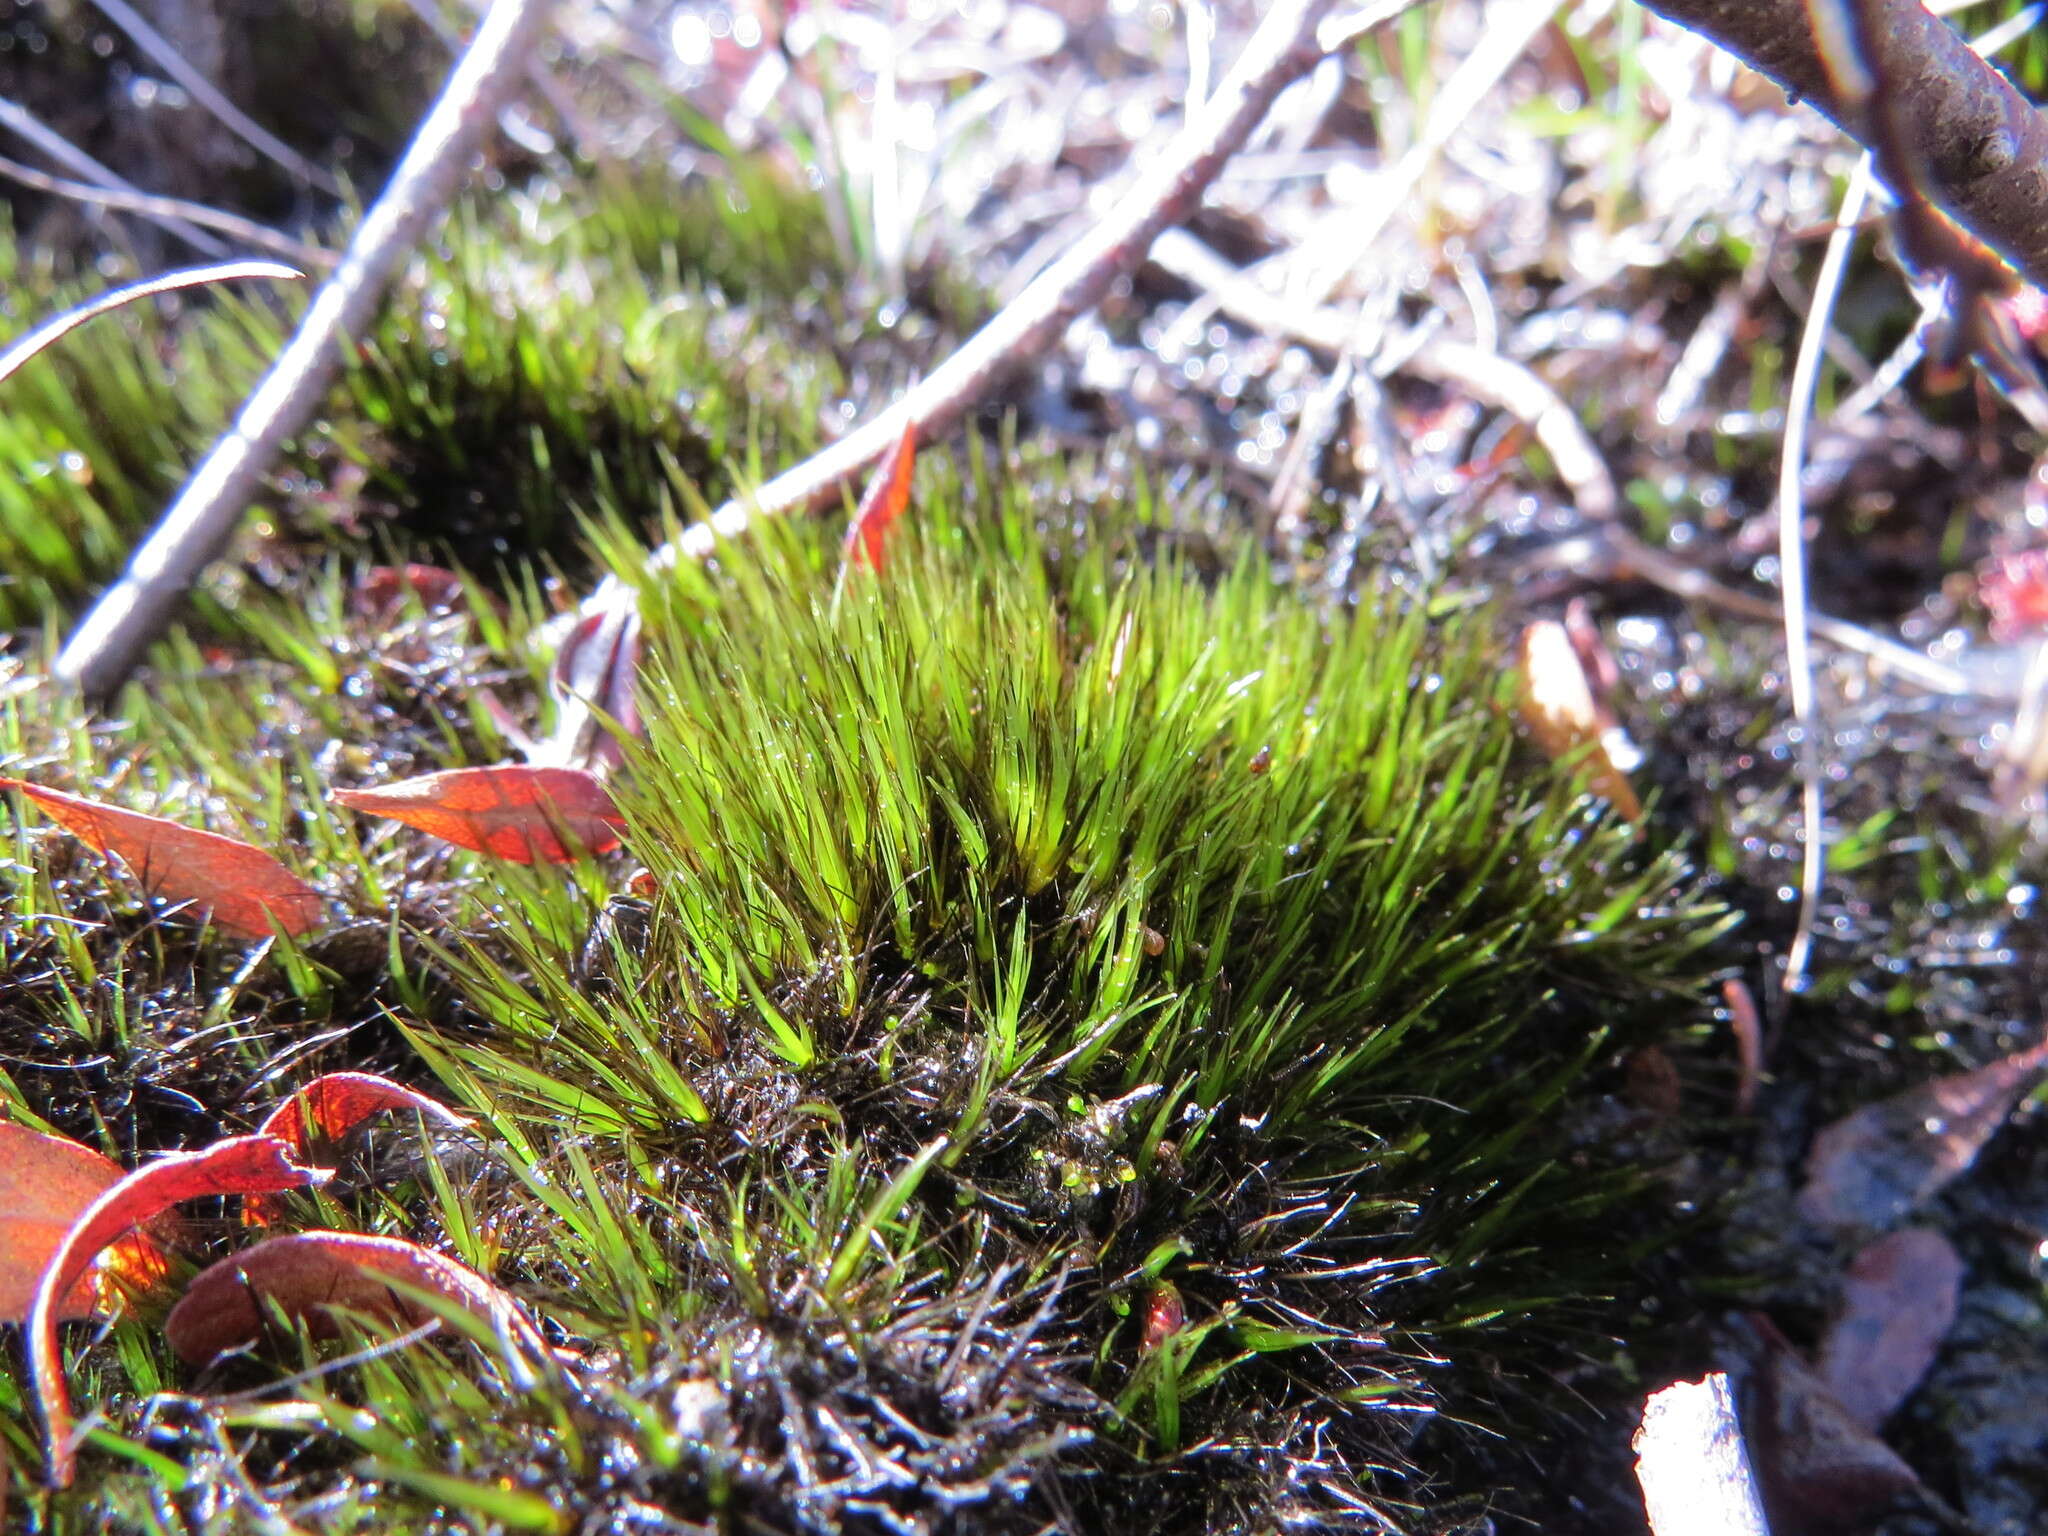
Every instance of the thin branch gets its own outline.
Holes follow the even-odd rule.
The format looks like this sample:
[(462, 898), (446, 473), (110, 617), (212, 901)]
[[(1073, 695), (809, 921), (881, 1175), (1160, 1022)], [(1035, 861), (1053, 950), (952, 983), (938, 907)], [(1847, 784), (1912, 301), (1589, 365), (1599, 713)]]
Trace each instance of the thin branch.
[(83, 323), (139, 299), (188, 288), (235, 280), (254, 279), (300, 280), (305, 275), (293, 268), (269, 261), (247, 260), (205, 267), (168, 272), (103, 293), (48, 320), (0, 352), (0, 383), (13, 375), (24, 363)]
[[(2016, 267), (2031, 282), (2048, 286), (2048, 122), (1997, 69), (1977, 56), (1961, 35), (1915, 0), (1866, 0), (1864, 32), (1887, 88), (1877, 135), (1915, 146), (1909, 185), (1890, 187), (1903, 202), (1920, 193)], [(1701, 33), (1775, 81), (1796, 99), (1805, 100), (1868, 148), (1877, 148), (1854, 86), (1835, 79), (1816, 35), (1808, 0), (1644, 0), (1664, 16)]]
[(347, 195), (337, 180), (248, 117), (215, 85), (124, 0), (93, 0), (94, 4), (188, 95), (234, 134), (292, 174), (337, 198)]
[(308, 420), (336, 371), (346, 339), (361, 335), (375, 319), (392, 272), (441, 215), (510, 92), (519, 83), (548, 13), (547, 0), (496, 0), (381, 195), (357, 229), (340, 266), (315, 295), (300, 326), (244, 406), (234, 426), (207, 455), (114, 587), (98, 602), (66, 643), (55, 664), (55, 675), (93, 697), (104, 697), (126, 677), (140, 651), (167, 623), (200, 571), (221, 550), (284, 442)]
[(1825, 867), (1824, 807), (1822, 797), (1822, 766), (1815, 704), (1804, 536), (1803, 474), (1806, 448), (1827, 335), (1855, 240), (1857, 222), (1873, 184), (1872, 158), (1861, 157), (1843, 200), (1816, 285), (1790, 382), (1779, 481), (1780, 588), (1787, 653), (1787, 671), (1796, 732), (1805, 838), (1797, 926), (1786, 960), (1784, 982), (1787, 992), (1802, 991)]
[[(14, 100), (0, 95), (0, 126), (30, 145), (56, 165), (89, 182), (112, 191), (141, 196), (140, 189), (73, 144)], [(228, 247), (192, 224), (175, 216), (138, 209), (147, 219), (209, 257), (224, 257), (230, 253)]]
[(155, 219), (182, 219), (200, 227), (213, 229), (245, 244), (299, 264), (324, 269), (334, 266), (338, 258), (330, 251), (299, 241), (276, 229), (253, 220), (189, 200), (141, 192), (134, 192), (56, 176), (0, 155), (0, 176), (36, 191)]
[[(1391, 371), (1407, 372), (1455, 387), (1525, 423), (1543, 447), (1583, 515), (1603, 520), (1615, 517), (1621, 503), (1612, 476), (1591, 437), (1556, 391), (1529, 367), (1515, 360), (1451, 338), (1427, 337)], [(1326, 355), (1341, 356), (1349, 349), (1353, 322), (1339, 311), (1300, 305), (1272, 294), (1185, 230), (1162, 235), (1151, 255), (1165, 270), (1203, 289), (1216, 310), (1269, 335), (1285, 336)]]
[[(768, 481), (749, 497), (727, 503), (650, 557), (650, 570), (709, 555), (720, 539), (738, 536), (754, 517), (822, 505), (899, 441), (907, 424), (915, 423), (924, 442), (942, 436), (1007, 376), (1042, 353), (1069, 324), (1098, 303), (1118, 278), (1135, 268), (1160, 233), (1190, 216), (1223, 166), (1262, 121), (1277, 95), (1321, 61), (1316, 29), (1335, 6), (1335, 0), (1280, 0), (1265, 14), (1234, 68), (1156, 162), (1146, 167), (1101, 223), (1040, 275), (961, 348), (889, 408), (802, 463)], [(608, 582), (586, 605), (586, 610), (620, 602), (619, 589)]]
[[(1592, 551), (1617, 576), (1635, 576), (1683, 600), (1699, 602), (1756, 621), (1783, 622), (1781, 603), (1729, 586), (1641, 541), (1618, 525), (1603, 527), (1597, 539), (1567, 541), (1545, 553), (1542, 564), (1572, 567)], [(1989, 697), (1988, 685), (1959, 669), (1934, 660), (1918, 650), (1851, 623), (1809, 609), (1808, 627), (1812, 635), (1846, 651), (1864, 656), (1889, 673), (1939, 695)]]

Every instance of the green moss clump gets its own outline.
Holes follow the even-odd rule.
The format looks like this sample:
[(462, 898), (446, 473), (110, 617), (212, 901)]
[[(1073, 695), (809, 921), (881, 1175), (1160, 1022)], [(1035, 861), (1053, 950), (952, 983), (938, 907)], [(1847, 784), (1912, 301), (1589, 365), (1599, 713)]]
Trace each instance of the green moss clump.
[[(1437, 1352), (1530, 1371), (1626, 1277), (1649, 1227), (1641, 1179), (1576, 1131), (1600, 1063), (1661, 1034), (1720, 918), (1681, 872), (1516, 749), (1494, 642), (1481, 618), (1436, 618), (1383, 592), (1333, 614), (1298, 601), (1252, 556), (1204, 578), (1141, 506), (1051, 522), (1033, 514), (1035, 471), (1013, 463), (964, 489), (933, 472), (920, 488), (919, 537), (882, 575), (831, 572), (828, 543), (778, 530), (657, 597), (647, 736), (626, 799), (656, 896), (589, 910), (549, 891), (525, 890), (495, 934), (520, 960), (451, 953), (481, 1027), (418, 1037), (451, 1083), (529, 1138), (570, 1132), (646, 1178), (642, 1202), (694, 1216), (687, 1244), (660, 1257), (674, 1284), (615, 1291), (602, 1332), (662, 1335), (670, 1370), (697, 1371), (721, 1331), (742, 1326), (864, 1350), (935, 1293), (1057, 1294), (1042, 1320), (1092, 1400), (1052, 1419), (1113, 1449), (1061, 1460), (1069, 1502), (1125, 1497), (1090, 1474), (1135, 1457), (1183, 1530), (1276, 1512), (1268, 1479), (1320, 1424), (1360, 1497), (1376, 1497), (1365, 1469), (1401, 1451), (1408, 1411), (1461, 1393), (1422, 1364)], [(1147, 1307), (1180, 1309), (1182, 1331), (1145, 1345)], [(734, 1424), (757, 1388), (713, 1370)], [(755, 1459), (775, 1449), (740, 1435), (725, 1453)], [(1190, 1444), (1210, 1447), (1197, 1470), (1173, 1459)]]
[[(837, 291), (817, 203), (756, 172), (742, 177), (749, 215), (736, 214), (727, 189), (628, 188), (594, 208), (566, 204), (550, 186), (455, 215), (446, 241), (395, 294), (376, 330), (352, 355), (306, 443), (282, 465), (245, 545), (247, 563), (275, 565), (396, 539), (420, 557), (492, 566), (516, 582), (520, 565), (578, 560), (577, 519), (624, 513), (643, 533), (700, 504), (700, 486), (747, 464), (799, 455), (815, 445), (824, 402), (843, 387), (833, 347), (811, 333), (835, 333), (825, 296)], [(0, 440), (0, 629), (40, 622), (106, 582), (236, 411), (298, 316), (303, 291), (255, 294), (245, 288), (105, 316), (67, 338), (5, 385)], [(18, 331), (98, 290), (52, 279), (0, 228), (0, 311)]]
[[(756, 250), (713, 219), (686, 232), (642, 202), (580, 217), (538, 202), (517, 237), (471, 217), (349, 370), (282, 503), (304, 541), (205, 608), (232, 657), (173, 636), (106, 723), (0, 677), (0, 767), (238, 832), (277, 850), (333, 901), (333, 929), (258, 957), (160, 913), (56, 836), (16, 826), (0, 877), (0, 1088), (14, 1108), (129, 1158), (251, 1126), (289, 1081), (364, 1066), (439, 1085), (478, 1114), (474, 1137), (380, 1133), (290, 1223), (402, 1235), (457, 1255), (506, 1284), (544, 1319), (559, 1356), (535, 1373), (485, 1335), (384, 1352), (284, 1336), (200, 1374), (169, 1356), (151, 1303), (74, 1342), (74, 1388), (107, 1415), (76, 1491), (27, 1501), (34, 1529), (558, 1530), (649, 1525), (813, 1532), (1345, 1528), (1400, 1507), (1441, 1526), (1464, 1493), (1416, 1425), (1547, 1403), (1553, 1367), (1607, 1349), (1639, 1259), (1665, 1225), (1655, 1190), (1595, 1112), (1620, 1054), (1677, 1033), (1722, 914), (1684, 867), (1519, 744), (1491, 620), (1376, 590), (1338, 608), (1312, 604), (1187, 505), (1029, 450), (932, 451), (884, 572), (840, 571), (834, 532), (776, 524), (646, 592), (645, 734), (618, 785), (631, 824), (624, 854), (559, 870), (506, 867), (337, 816), (324, 789), (508, 755), (483, 693), (545, 670), (527, 642), (565, 508), (589, 514), (609, 549), (710, 499), (704, 484), (802, 450), (838, 364), (805, 335), (842, 335), (802, 221), (754, 235), (792, 258), (745, 290), (705, 279)], [(0, 500), (20, 614), (44, 621), (116, 554), (161, 478), (277, 322), (233, 299), (184, 317), (111, 320), (27, 397), (17, 455), (82, 452), (95, 473)], [(396, 510), (392, 536), (475, 548), (483, 509), (501, 509), (512, 609), (372, 617), (352, 607), (317, 493), (346, 461)], [(37, 1465), (35, 1421), (14, 1365), (0, 1373), (0, 1433), (17, 1468)], [(39, 516), (102, 532), (73, 568), (30, 543)], [(195, 1260), (247, 1242), (222, 1222), (195, 1228)]]

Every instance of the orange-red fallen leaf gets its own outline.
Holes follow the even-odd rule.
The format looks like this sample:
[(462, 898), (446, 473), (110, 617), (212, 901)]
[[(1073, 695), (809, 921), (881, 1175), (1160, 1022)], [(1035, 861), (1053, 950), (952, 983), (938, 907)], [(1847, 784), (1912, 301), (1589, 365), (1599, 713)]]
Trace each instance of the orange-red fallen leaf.
[(1806, 1162), (1807, 1179), (1798, 1196), (1798, 1209), (1811, 1223), (1834, 1230), (1887, 1230), (1968, 1169), (2016, 1104), (2048, 1071), (2048, 1041), (1974, 1071), (1945, 1077), (1859, 1109), (1818, 1132)]
[(165, 1321), (165, 1337), (182, 1359), (197, 1365), (262, 1338), (270, 1319), (264, 1303), (272, 1304), (318, 1337), (333, 1337), (339, 1326), (330, 1309), (340, 1308), (411, 1328), (431, 1320), (436, 1314), (416, 1299), (394, 1288), (393, 1281), (451, 1302), (488, 1323), (503, 1338), (516, 1343), (538, 1363), (548, 1357), (539, 1331), (514, 1299), (487, 1278), (454, 1259), (400, 1239), (317, 1230), (270, 1239), (208, 1267), (197, 1276)]
[(917, 448), (915, 422), (907, 423), (897, 444), (877, 470), (865, 490), (846, 535), (844, 557), (850, 565), (880, 571), (888, 532), (908, 507)]
[[(271, 1136), (285, 1143), (295, 1157), (303, 1159), (316, 1141), (338, 1142), (363, 1120), (384, 1110), (409, 1109), (452, 1129), (465, 1129), (474, 1123), (437, 1099), (373, 1074), (340, 1071), (316, 1078), (278, 1105), (259, 1127), (259, 1134)], [(277, 1201), (258, 1195), (244, 1200), (243, 1214), (246, 1224), (262, 1226), (276, 1218)]]
[(1841, 1300), (1819, 1350), (1819, 1373), (1853, 1420), (1874, 1432), (1912, 1393), (1931, 1365), (1957, 1317), (1964, 1266), (1952, 1245), (1940, 1233), (1924, 1228), (1906, 1228), (1878, 1240), (1858, 1252), (1844, 1276)]
[[(45, 1265), (80, 1212), (121, 1180), (121, 1164), (67, 1137), (52, 1137), (24, 1125), (0, 1120), (0, 1323), (19, 1323), (27, 1316)], [(139, 1285), (164, 1271), (162, 1251), (140, 1232), (114, 1244), (101, 1271)], [(74, 1286), (57, 1298), (57, 1317), (90, 1317), (99, 1292), (92, 1275), (83, 1273)]]
[(349, 808), (407, 824), (451, 843), (518, 863), (569, 862), (581, 852), (602, 853), (618, 847), (624, 820), (605, 785), (590, 772), (572, 768), (520, 765), (497, 765), (437, 772), (376, 789), (332, 791), (332, 799)]
[(1628, 820), (1640, 818), (1642, 808), (1630, 782), (1616, 761), (1616, 750), (1626, 743), (1615, 720), (1599, 703), (1568, 631), (1562, 624), (1548, 620), (1530, 623), (1521, 634), (1518, 651), (1520, 677), (1519, 708), (1521, 718), (1541, 750), (1553, 760), (1583, 759), (1588, 787)]
[(301, 935), (318, 924), (325, 914), (322, 897), (269, 854), (239, 839), (187, 827), (159, 817), (113, 807), (16, 779), (0, 777), (0, 787), (20, 792), (71, 833), (99, 851), (117, 854), (152, 895), (208, 910), (217, 926), (245, 937), (268, 937), (274, 924), (288, 934)]
[(26, 1326), (30, 1373), (44, 1421), (48, 1480), (56, 1487), (69, 1486), (74, 1469), (73, 1422), (56, 1334), (61, 1304), (99, 1253), (115, 1240), (152, 1221), (181, 1201), (212, 1195), (272, 1193), (316, 1183), (330, 1176), (327, 1170), (302, 1167), (291, 1160), (289, 1146), (273, 1136), (252, 1135), (225, 1139), (199, 1151), (168, 1154), (124, 1176), (94, 1199), (64, 1233), (39, 1278)]

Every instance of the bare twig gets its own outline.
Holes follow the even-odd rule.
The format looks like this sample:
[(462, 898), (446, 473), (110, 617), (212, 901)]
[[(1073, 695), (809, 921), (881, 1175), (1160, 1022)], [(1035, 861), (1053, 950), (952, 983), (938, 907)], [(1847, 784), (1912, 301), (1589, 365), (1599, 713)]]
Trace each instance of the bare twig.
[[(1916, 148), (1911, 185), (1892, 187), (1902, 198), (1921, 193), (2038, 284), (2048, 284), (2048, 116), (2037, 111), (2002, 74), (1978, 56), (1955, 30), (1915, 0), (1871, 0), (1863, 7), (1887, 88), (1881, 132)], [(1815, 35), (1809, 0), (1646, 0), (1652, 9), (1709, 37), (1827, 116), (1851, 136), (1874, 148), (1853, 88), (1845, 93)]]
[(346, 194), (339, 182), (248, 117), (124, 0), (94, 0), (94, 4), (181, 88), (229, 130), (294, 175), (337, 198)]
[[(1399, 362), (1397, 369), (1463, 389), (1474, 398), (1525, 423), (1545, 449), (1583, 514), (1603, 520), (1615, 516), (1620, 499), (1603, 457), (1569, 407), (1541, 377), (1519, 361), (1453, 339), (1430, 336)], [(1324, 354), (1341, 355), (1347, 350), (1353, 328), (1348, 316), (1329, 308), (1304, 308), (1268, 292), (1186, 231), (1170, 231), (1157, 242), (1151, 255), (1163, 268), (1207, 290), (1219, 310), (1242, 323), (1272, 335), (1286, 336)]]
[(1784, 984), (1788, 993), (1802, 990), (1825, 867), (1821, 756), (1815, 707), (1805, 558), (1803, 480), (1806, 446), (1828, 332), (1855, 239), (1857, 222), (1873, 184), (1871, 156), (1861, 158), (1845, 194), (1816, 285), (1789, 387), (1779, 486), (1780, 587), (1787, 652), (1787, 672), (1796, 731), (1805, 836), (1797, 927), (1786, 957)]
[(304, 274), (291, 267), (268, 261), (247, 260), (165, 273), (99, 295), (56, 316), (30, 331), (0, 354), (0, 382), (4, 382), (28, 360), (72, 330), (90, 320), (136, 300), (173, 291), (227, 281), (259, 278), (285, 280), (301, 280)]
[[(1596, 540), (1572, 540), (1546, 550), (1542, 563), (1555, 566), (1583, 566), (1592, 552), (1618, 575), (1633, 575), (1681, 599), (1703, 603), (1748, 619), (1782, 623), (1782, 605), (1767, 598), (1729, 586), (1640, 541), (1616, 524), (1602, 529)], [(1908, 646), (1848, 622), (1809, 609), (1809, 633), (1837, 648), (1867, 657), (1888, 672), (1938, 694), (1950, 696), (1984, 695), (1986, 686), (1959, 669), (1937, 661)]]
[(342, 344), (373, 322), (392, 271), (440, 216), (507, 96), (519, 82), (548, 12), (547, 0), (496, 0), (418, 131), (385, 190), (358, 227), (340, 266), (316, 294), (299, 328), (245, 405), (232, 430), (214, 446), (116, 584), (88, 614), (57, 657), (56, 675), (92, 696), (103, 697), (125, 677), (143, 646), (161, 630), (202, 568), (219, 552), (284, 441), (302, 426), (319, 402), (339, 362)]
[(300, 265), (325, 269), (334, 266), (338, 258), (330, 251), (299, 241), (270, 226), (190, 200), (140, 192), (133, 192), (53, 175), (0, 155), (0, 176), (35, 190), (81, 202), (158, 219), (180, 219), (204, 228), (211, 228), (245, 244)]
[[(0, 95), (0, 126), (35, 148), (49, 160), (85, 180), (112, 191), (141, 196), (140, 190), (76, 146), (12, 99)], [(161, 228), (183, 240), (206, 256), (221, 257), (228, 255), (228, 247), (184, 219), (140, 208), (136, 210)]]
[[(740, 535), (754, 517), (821, 505), (900, 440), (906, 424), (915, 423), (924, 442), (940, 437), (1005, 377), (1039, 354), (1074, 320), (1097, 304), (1117, 278), (1135, 268), (1160, 233), (1190, 215), (1227, 160), (1256, 128), (1281, 90), (1313, 68), (1323, 55), (1316, 41), (1317, 27), (1335, 7), (1335, 0), (1280, 0), (1262, 19), (1236, 65), (1155, 164), (1146, 167), (1101, 223), (1049, 267), (945, 362), (882, 413), (741, 500), (730, 501), (653, 554), (651, 570), (710, 554), (720, 539)], [(623, 601), (619, 587), (609, 580), (585, 605), (586, 612)]]

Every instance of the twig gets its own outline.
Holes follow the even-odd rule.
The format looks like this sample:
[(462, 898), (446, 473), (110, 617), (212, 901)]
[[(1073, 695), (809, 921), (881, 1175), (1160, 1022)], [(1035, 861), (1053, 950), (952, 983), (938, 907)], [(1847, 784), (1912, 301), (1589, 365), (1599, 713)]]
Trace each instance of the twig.
[(325, 269), (334, 266), (338, 258), (331, 251), (299, 241), (270, 226), (190, 200), (119, 189), (53, 175), (0, 155), (0, 176), (32, 189), (76, 201), (157, 219), (182, 219), (200, 227), (213, 229), (245, 244), (305, 266)]
[[(941, 437), (1001, 380), (1039, 354), (1073, 321), (1098, 303), (1118, 277), (1134, 269), (1161, 232), (1189, 216), (1225, 163), (1258, 125), (1278, 93), (1320, 62), (1316, 30), (1336, 0), (1280, 0), (1262, 19), (1237, 63), (1198, 113), (1095, 228), (1048, 268), (948, 359), (882, 413), (743, 499), (729, 502), (649, 557), (652, 571), (710, 554), (719, 540), (743, 534), (752, 518), (821, 505), (899, 441), (907, 424), (915, 423), (924, 442)], [(621, 588), (610, 579), (585, 603), (586, 612), (623, 601)]]
[(136, 300), (173, 291), (227, 281), (257, 278), (300, 280), (305, 275), (296, 269), (269, 261), (247, 260), (165, 273), (96, 296), (48, 320), (13, 343), (0, 356), (0, 382), (4, 382), (28, 360), (72, 330), (90, 320)]
[[(1452, 339), (1432, 336), (1425, 339), (1395, 368), (1463, 389), (1476, 399), (1524, 422), (1543, 446), (1583, 515), (1604, 520), (1616, 515), (1620, 498), (1603, 458), (1577, 418), (1549, 384), (1521, 362)], [(1349, 317), (1328, 308), (1303, 308), (1271, 294), (1192, 235), (1176, 229), (1159, 238), (1152, 258), (1168, 271), (1207, 290), (1222, 313), (1268, 334), (1285, 336), (1325, 354), (1341, 355), (1348, 349), (1352, 328)]]
[(55, 664), (56, 676), (93, 697), (104, 697), (125, 678), (142, 648), (161, 630), (200, 571), (220, 551), (283, 443), (304, 424), (323, 396), (347, 338), (361, 335), (375, 318), (391, 273), (439, 218), (507, 96), (519, 81), (548, 14), (547, 0), (496, 0), (420, 127), (382, 195), (358, 227), (340, 266), (315, 295), (300, 326), (243, 408), (234, 426), (211, 450), (113, 588), (102, 597), (66, 643)]
[(1789, 387), (1779, 486), (1780, 585), (1787, 652), (1787, 671), (1796, 730), (1805, 836), (1797, 927), (1786, 958), (1784, 985), (1789, 993), (1802, 991), (1825, 866), (1824, 810), (1807, 598), (1803, 485), (1805, 454), (1827, 335), (1856, 236), (1856, 224), (1873, 184), (1871, 156), (1862, 156), (1847, 188), (1816, 284)]
[[(1782, 606), (1772, 600), (1727, 585), (1640, 541), (1616, 524), (1600, 530), (1596, 540), (1570, 541), (1547, 550), (1542, 563), (1557, 566), (1583, 564), (1587, 549), (1595, 547), (1617, 575), (1633, 575), (1681, 599), (1708, 604), (1752, 620), (1782, 622)], [(1811, 635), (1844, 650), (1865, 656), (1889, 671), (1935, 693), (1948, 696), (1988, 696), (1984, 685), (1959, 669), (1937, 661), (1914, 649), (1845, 621), (1809, 609), (1807, 626)]]
[[(140, 190), (59, 134), (14, 100), (0, 95), (0, 126), (29, 144), (54, 163), (97, 186), (140, 197)], [(192, 224), (175, 216), (137, 209), (143, 216), (207, 256), (225, 257), (229, 248)]]
[[(2048, 116), (2037, 111), (1999, 71), (1977, 56), (1953, 28), (1928, 12), (1919, 0), (1871, 0), (1867, 35), (1878, 39), (1887, 88), (1880, 131), (1917, 150), (1913, 185), (1892, 187), (1904, 199), (1918, 192), (1938, 206), (2037, 284), (2048, 284)], [(1852, 90), (1845, 94), (1816, 38), (1808, 0), (1646, 0), (1654, 11), (1702, 33), (1822, 112), (1851, 136), (1874, 148)]]
[(337, 198), (346, 195), (340, 183), (243, 113), (230, 99), (124, 0), (92, 0), (95, 5), (134, 42), (136, 46), (207, 111), (234, 134), (296, 176)]
[[(1898, 386), (1927, 350), (1928, 340), (1950, 297), (1946, 285), (1929, 284), (1921, 295), (1921, 315), (1914, 329), (1865, 383), (1834, 411), (1830, 424), (1850, 422), (1868, 411)], [(2037, 2), (1990, 28), (1971, 41), (1971, 49), (1980, 57), (1990, 58), (2036, 26), (2048, 6)], [(2036, 431), (2048, 431), (2048, 419), (2025, 391), (2007, 390), (2008, 398)], [(1995, 337), (1979, 335), (1978, 359), (1995, 375), (1997, 362)]]

